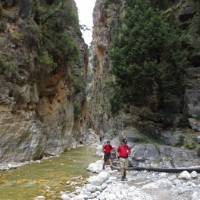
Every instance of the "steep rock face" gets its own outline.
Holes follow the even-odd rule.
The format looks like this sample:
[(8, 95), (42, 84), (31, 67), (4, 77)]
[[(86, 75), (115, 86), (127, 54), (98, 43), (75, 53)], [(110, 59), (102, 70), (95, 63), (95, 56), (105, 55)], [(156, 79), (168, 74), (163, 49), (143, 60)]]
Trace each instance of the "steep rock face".
[(25, 1), (5, 0), (0, 2), (0, 162), (21, 161), (41, 158), (45, 155), (54, 155), (60, 153), (74, 145), (79, 133), (81, 125), (81, 118), (85, 116), (80, 112), (85, 104), (84, 80), (87, 74), (87, 48), (81, 36), (78, 23), (76, 7), (74, 1), (70, 0), (62, 1), (62, 5), (57, 1)]
[(141, 108), (134, 106), (126, 112), (120, 112), (120, 114), (114, 117), (111, 112), (111, 106), (109, 100), (112, 95), (112, 90), (110, 84), (114, 78), (111, 74), (112, 63), (111, 62), (110, 52), (116, 31), (124, 13), (124, 6), (127, 2), (118, 0), (114, 1), (102, 0), (97, 0), (94, 12), (94, 27), (92, 48), (93, 52), (94, 77), (92, 85), (92, 97), (90, 103), (90, 118), (91, 126), (100, 134), (116, 129), (116, 130), (123, 129), (127, 126), (134, 126), (136, 125), (145, 132), (159, 136), (162, 129), (173, 127), (186, 127), (190, 122), (190, 127), (198, 131), (200, 130), (199, 126), (199, 68), (199, 37), (199, 5), (198, 1), (174, 1), (170, 0), (161, 2), (152, 0), (153, 5), (157, 7), (166, 15), (170, 16), (181, 30), (180, 37), (186, 37), (186, 44), (183, 45), (185, 50), (189, 52), (188, 61), (188, 65), (185, 71), (184, 88), (185, 94), (176, 97), (174, 105), (174, 110), (169, 109), (167, 112), (157, 113), (151, 111), (151, 108), (145, 107)]
[(187, 42), (187, 46), (191, 53), (189, 58), (190, 62), (190, 66), (186, 69), (185, 78), (185, 95), (184, 99), (185, 107), (185, 113), (188, 114), (190, 127), (196, 131), (200, 131), (200, 122), (199, 118), (200, 114), (200, 63), (200, 30), (199, 26), (200, 18), (200, 6), (199, 2), (195, 1), (186, 1), (185, 3), (184, 1), (179, 11), (179, 19), (181, 26), (183, 26), (186, 31), (186, 37), (188, 38)]
[(110, 92), (107, 87), (108, 81), (109, 83), (112, 78), (109, 73), (111, 69), (111, 62), (109, 54), (110, 49), (114, 38), (114, 34), (116, 30), (119, 23), (119, 18), (123, 8), (124, 1), (119, 0), (117, 1), (97, 0), (96, 3), (93, 14), (93, 19), (94, 23), (92, 49), (93, 55), (92, 55), (94, 75), (93, 77), (91, 97), (90, 104), (90, 111), (91, 109), (90, 116), (91, 126), (100, 134), (104, 132), (113, 130), (113, 128), (117, 128), (118, 123), (115, 124), (113, 118), (111, 114), (111, 109), (109, 100)]

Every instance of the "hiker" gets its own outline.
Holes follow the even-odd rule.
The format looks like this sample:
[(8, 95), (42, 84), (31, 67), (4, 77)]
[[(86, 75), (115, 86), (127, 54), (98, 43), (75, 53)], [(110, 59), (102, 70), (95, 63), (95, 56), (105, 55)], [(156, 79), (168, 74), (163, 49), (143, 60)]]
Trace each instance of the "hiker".
[(121, 179), (122, 181), (126, 180), (126, 172), (128, 168), (128, 156), (130, 155), (131, 151), (130, 147), (127, 145), (127, 141), (128, 140), (124, 139), (123, 138), (122, 143), (118, 148), (118, 153), (120, 161), (120, 168), (122, 176)]
[(109, 163), (112, 170), (111, 152), (113, 149), (112, 144), (111, 146), (110, 141), (107, 141), (105, 145), (103, 145), (104, 158), (103, 169), (104, 171), (106, 163), (109, 161)]

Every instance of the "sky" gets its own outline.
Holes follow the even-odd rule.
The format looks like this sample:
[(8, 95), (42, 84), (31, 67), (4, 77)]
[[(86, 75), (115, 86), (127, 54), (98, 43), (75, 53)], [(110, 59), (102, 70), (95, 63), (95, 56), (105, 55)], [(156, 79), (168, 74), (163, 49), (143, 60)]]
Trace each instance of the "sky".
[(80, 25), (85, 25), (91, 30), (87, 31), (82, 31), (85, 42), (89, 45), (92, 39), (92, 34), (93, 20), (92, 16), (93, 10), (95, 3), (96, 0), (75, 0), (76, 3), (78, 8), (79, 16)]

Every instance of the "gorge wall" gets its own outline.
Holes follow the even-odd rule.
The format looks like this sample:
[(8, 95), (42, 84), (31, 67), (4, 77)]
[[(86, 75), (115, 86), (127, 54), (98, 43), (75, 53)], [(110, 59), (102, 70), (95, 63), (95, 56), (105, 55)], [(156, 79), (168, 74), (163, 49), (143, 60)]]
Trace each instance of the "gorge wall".
[(91, 99), (89, 104), (90, 116), (91, 126), (96, 130), (98, 134), (103, 135), (103, 133), (110, 131), (114, 132), (120, 128), (121, 122), (113, 117), (111, 111), (111, 107), (109, 99), (110, 94), (111, 90), (107, 87), (112, 77), (110, 71), (112, 66), (110, 56), (110, 51), (112, 43), (114, 39), (115, 32), (119, 24), (120, 13), (123, 11), (124, 1), (117, 1), (97, 0), (96, 3), (93, 14), (93, 18), (94, 26), (93, 30), (92, 53), (93, 77), (92, 85), (91, 90)]
[(85, 98), (85, 82), (87, 74), (87, 47), (82, 38), (79, 25), (76, 6), (73, 0), (65, 0), (61, 1), (53, 0), (44, 0), (40, 1), (34, 0), (2, 0), (0, 3), (0, 162), (22, 161), (39, 159), (48, 155), (55, 155), (64, 151), (69, 148), (73, 147), (79, 139), (80, 130), (84, 116)]
[[(119, 43), (116, 37), (122, 27), (126, 29), (124, 22), (127, 11), (127, 2), (134, 4), (137, 0), (132, 1), (126, 0), (97, 0), (93, 15), (94, 21), (93, 40), (91, 48), (93, 70), (89, 90), (89, 102), (86, 101), (87, 90), (88, 56), (87, 47), (82, 38), (79, 25), (76, 6), (73, 0), (20, 0), (1, 0), (0, 5), (0, 162), (22, 161), (39, 159), (45, 156), (58, 154), (76, 145), (76, 143), (85, 139), (85, 128), (92, 128), (102, 137), (106, 132), (115, 134), (129, 127), (135, 127), (152, 136), (160, 136), (160, 132), (168, 128), (189, 127), (200, 132), (200, 100), (199, 72), (200, 62), (200, 36), (199, 29), (200, 15), (199, 2), (186, 0), (174, 1), (170, 0), (162, 1), (151, 0), (152, 7), (157, 9), (174, 25), (180, 30), (178, 37), (182, 38), (181, 48), (186, 52), (187, 63), (184, 63), (183, 77), (181, 89), (174, 90), (168, 83), (171, 79), (176, 80), (171, 74), (165, 81), (167, 88), (174, 93), (166, 93), (155, 80), (153, 89), (149, 95), (147, 103), (139, 106), (133, 103), (123, 101), (118, 105), (113, 103), (113, 97), (117, 92), (115, 85), (117, 79), (112, 69), (117, 66), (113, 61), (113, 47)], [(176, 69), (176, 65), (171, 65), (170, 70)], [(167, 70), (162, 74), (167, 77)], [(143, 96), (136, 95), (143, 100)], [(144, 87), (149, 88), (148, 83)], [(118, 92), (119, 96), (123, 93)]]
[[(116, 82), (112, 71), (113, 65), (111, 57), (113, 45), (117, 33), (121, 27), (125, 29), (123, 23), (124, 18), (127, 10), (126, 4), (132, 1), (108, 0), (97, 0), (94, 12), (94, 27), (92, 48), (93, 52), (93, 56), (94, 76), (92, 86), (92, 97), (90, 103), (90, 117), (91, 125), (100, 135), (103, 132), (116, 132), (130, 126), (134, 126), (146, 133), (152, 136), (159, 135), (164, 130), (170, 128), (192, 128), (196, 131), (199, 131), (199, 118), (200, 114), (199, 109), (199, 71), (200, 61), (199, 52), (200, 46), (199, 41), (200, 37), (199, 28), (200, 17), (199, 8), (199, 2), (183, 0), (177, 1), (151, 1), (152, 7), (159, 9), (160, 12), (168, 18), (169, 22), (176, 26), (180, 31), (178, 37), (183, 38), (182, 43), (182, 51), (186, 51), (186, 66), (183, 70), (182, 82), (181, 89), (175, 93), (171, 87), (172, 94), (165, 92), (160, 89), (161, 93), (158, 95), (159, 84), (155, 84), (154, 90), (149, 96), (148, 100), (152, 102), (143, 106), (139, 106), (132, 104), (122, 103), (121, 107), (117, 108), (117, 114), (112, 114), (111, 96), (112, 98), (115, 88), (111, 85)], [(166, 88), (170, 88), (170, 81)], [(175, 84), (179, 82), (178, 78)]]

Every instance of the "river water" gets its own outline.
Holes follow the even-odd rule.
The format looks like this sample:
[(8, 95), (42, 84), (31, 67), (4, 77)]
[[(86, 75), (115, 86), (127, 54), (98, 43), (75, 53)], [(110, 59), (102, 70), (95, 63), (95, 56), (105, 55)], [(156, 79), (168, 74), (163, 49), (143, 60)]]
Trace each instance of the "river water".
[[(89, 176), (89, 174), (86, 169), (88, 164), (96, 160), (95, 150), (89, 147), (80, 147), (80, 148), (69, 151), (63, 154), (59, 157), (43, 161), (39, 163), (30, 164), (14, 170), (0, 172), (0, 200), (33, 200), (37, 196), (41, 195), (45, 196), (47, 200), (55, 200), (60, 199), (60, 191), (69, 191), (73, 190), (75, 186), (81, 185), (85, 181), (83, 180)], [(75, 179), (73, 181), (73, 177), (80, 177)]]

